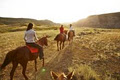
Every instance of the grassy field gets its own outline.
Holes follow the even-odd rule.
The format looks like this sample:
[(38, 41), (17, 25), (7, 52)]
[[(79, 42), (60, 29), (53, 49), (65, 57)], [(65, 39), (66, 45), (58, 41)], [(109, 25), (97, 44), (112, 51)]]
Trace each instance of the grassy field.
[[(73, 70), (75, 70), (75, 74), (74, 75), (73, 80), (120, 80), (120, 34), (120, 30), (118, 29), (110, 29), (90, 28), (75, 28), (76, 33), (76, 37), (75, 37), (73, 42), (69, 45), (67, 41), (65, 44), (65, 48), (63, 50), (59, 51), (57, 51), (56, 43), (54, 40), (54, 38), (59, 32), (58, 28), (54, 27), (51, 28), (47, 27), (43, 28), (35, 27), (35, 29), (37, 32), (38, 37), (40, 38), (45, 35), (49, 35), (48, 42), (49, 43), (47, 47), (44, 47), (45, 61), (45, 67), (44, 67), (46, 71), (43, 72), (41, 66), (41, 62), (38, 58), (38, 69), (39, 69), (36, 74), (36, 80), (52, 80), (50, 74), (50, 70), (54, 71), (58, 73), (63, 72), (66, 74)], [(4, 59), (7, 52), (16, 48), (19, 46), (21, 46), (25, 45), (23, 39), (25, 27), (8, 29), (10, 30), (9, 32), (4, 26), (5, 31), (0, 34), (0, 64), (2, 63)], [(28, 76), (30, 80), (35, 80), (35, 73), (34, 66), (34, 62), (29, 62), (28, 65), (26, 73)], [(16, 80), (24, 80), (23, 75), (22, 77), (21, 71), (22, 69), (20, 64), (16, 70), (14, 78)], [(8, 80), (9, 78), (9, 73), (11, 69), (11, 64), (8, 66), (7, 66), (4, 72), (5, 73), (4, 80)], [(68, 29), (67, 26), (66, 29)]]
[[(0, 29), (1, 27), (0, 32), (0, 33), (13, 32), (21, 31), (25, 31), (27, 26), (21, 26), (23, 27), (15, 26), (10, 25), (12, 26), (9, 25), (0, 25)], [(35, 26), (34, 28), (36, 31), (41, 30), (56, 30), (60, 27), (56, 26), (51, 26), (43, 25), (41, 26)]]

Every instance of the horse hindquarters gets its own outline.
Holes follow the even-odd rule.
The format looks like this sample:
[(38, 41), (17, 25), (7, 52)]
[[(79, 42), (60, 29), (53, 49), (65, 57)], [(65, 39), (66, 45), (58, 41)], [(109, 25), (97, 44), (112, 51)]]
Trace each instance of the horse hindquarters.
[(1, 64), (1, 69), (5, 68), (12, 60), (13, 62), (14, 55), (16, 52), (16, 50), (11, 50), (13, 51), (8, 52), (2, 65)]
[(60, 34), (58, 34), (54, 39), (54, 40), (58, 40)]

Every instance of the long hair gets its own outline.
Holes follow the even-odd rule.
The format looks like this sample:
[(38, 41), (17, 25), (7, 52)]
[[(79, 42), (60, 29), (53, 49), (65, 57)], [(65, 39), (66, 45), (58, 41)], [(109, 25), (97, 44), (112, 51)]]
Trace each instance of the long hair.
[(29, 23), (26, 30), (27, 31), (33, 28), (33, 24), (31, 23)]

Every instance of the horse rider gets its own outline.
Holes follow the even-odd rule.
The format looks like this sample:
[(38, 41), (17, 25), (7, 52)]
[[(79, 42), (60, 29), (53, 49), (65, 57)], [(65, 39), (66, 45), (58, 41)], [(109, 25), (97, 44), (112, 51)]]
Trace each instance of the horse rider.
[(31, 23), (29, 23), (26, 30), (24, 37), (24, 39), (26, 43), (26, 45), (30, 46), (31, 47), (38, 48), (39, 50), (39, 58), (42, 59), (44, 58), (43, 49), (43, 47), (39, 45), (36, 43), (35, 44), (35, 39), (38, 40), (36, 33), (33, 29), (33, 24)]
[(60, 33), (61, 34), (65, 33), (64, 32), (64, 28), (62, 24), (60, 28), (59, 27)]
[(72, 31), (75, 37), (75, 31), (72, 25), (73, 24), (70, 24), (69, 31)]
[(65, 34), (63, 25), (61, 25), (60, 29), (59, 27), (60, 33), (60, 34), (64, 35), (67, 41), (67, 35)]

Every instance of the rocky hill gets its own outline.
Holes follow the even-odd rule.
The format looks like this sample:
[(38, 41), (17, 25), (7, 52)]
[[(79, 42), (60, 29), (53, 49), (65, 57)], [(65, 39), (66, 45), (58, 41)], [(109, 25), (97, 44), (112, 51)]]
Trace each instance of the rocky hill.
[(85, 19), (80, 20), (74, 23), (75, 26), (86, 27), (94, 27), (107, 28), (120, 28), (120, 12), (116, 12), (118, 13), (111, 13), (107, 14), (95, 15), (90, 16)]
[(45, 25), (57, 25), (57, 23), (55, 23), (49, 20), (38, 20), (26, 18), (8, 18), (0, 17), (0, 25), (10, 25), (21, 26), (25, 26), (29, 23), (31, 22), (38, 26)]

